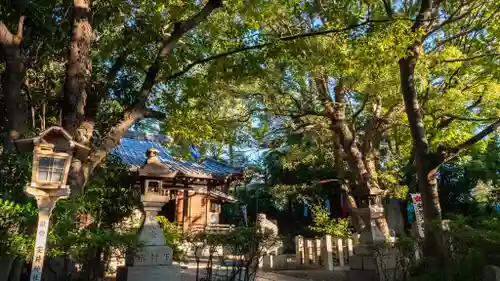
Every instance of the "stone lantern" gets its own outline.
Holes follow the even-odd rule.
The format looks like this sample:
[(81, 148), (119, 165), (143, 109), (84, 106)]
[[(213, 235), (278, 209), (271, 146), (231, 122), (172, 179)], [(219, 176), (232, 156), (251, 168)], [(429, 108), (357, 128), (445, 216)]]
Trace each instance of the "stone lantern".
[(167, 202), (173, 198), (175, 191), (164, 188), (163, 183), (163, 179), (171, 179), (175, 177), (177, 172), (171, 170), (159, 160), (157, 150), (151, 148), (146, 153), (147, 159), (145, 164), (138, 171), (139, 178), (141, 185), (141, 201), (144, 211), (145, 218), (140, 231), (139, 240), (143, 247), (134, 257), (134, 265), (127, 268), (127, 281), (158, 280), (180, 280), (180, 269), (172, 265), (173, 257), (173, 249), (165, 245), (165, 238), (161, 227), (156, 217), (158, 213)]
[(375, 244), (386, 242), (389, 238), (384, 235), (379, 227), (380, 223), (384, 223), (385, 219), (384, 208), (382, 202), (382, 198), (384, 191), (377, 188), (367, 189), (358, 189), (355, 193), (359, 202), (359, 206), (357, 210), (353, 210), (355, 215), (361, 217), (364, 223), (364, 227), (360, 234), (360, 244), (354, 246), (354, 256), (350, 257), (349, 262), (351, 275), (359, 279), (381, 280), (385, 280), (381, 270), (382, 266), (386, 270), (392, 270), (396, 265), (396, 259), (394, 253), (387, 248), (382, 251), (378, 252), (373, 248)]
[(36, 137), (16, 140), (15, 143), (17, 149), (22, 152), (33, 151), (33, 161), (31, 182), (26, 186), (25, 191), (28, 195), (35, 197), (39, 212), (38, 225), (30, 281), (36, 281), (41, 280), (48, 229), (51, 214), (57, 200), (61, 198), (67, 198), (70, 194), (70, 188), (66, 183), (72, 158), (74, 157), (80, 160), (85, 160), (90, 149), (73, 140), (71, 136), (61, 127), (54, 126), (46, 130)]
[(367, 188), (359, 188), (354, 194), (358, 199), (359, 205), (357, 210), (353, 210), (355, 214), (361, 217), (365, 226), (360, 234), (360, 242), (364, 244), (371, 244), (385, 241), (386, 238), (377, 224), (377, 220), (384, 219), (385, 216), (382, 202), (383, 190), (376, 188), (369, 189)]

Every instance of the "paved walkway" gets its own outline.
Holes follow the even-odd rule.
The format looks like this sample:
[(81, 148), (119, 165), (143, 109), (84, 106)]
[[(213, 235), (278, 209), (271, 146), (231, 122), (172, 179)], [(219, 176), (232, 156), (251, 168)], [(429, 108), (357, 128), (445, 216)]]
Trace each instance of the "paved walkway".
[[(288, 274), (286, 275), (275, 272), (260, 272), (260, 270), (257, 274), (256, 281), (308, 281), (313, 280), (308, 278), (304, 279), (305, 278), (298, 278)], [(196, 264), (191, 263), (187, 265), (187, 268), (182, 268), (181, 275), (182, 281), (196, 281)], [(214, 264), (213, 275), (226, 276), (228, 272), (226, 271), (225, 267), (216, 267)], [(199, 279), (205, 275), (205, 270), (202, 265), (200, 265), (199, 274)], [(226, 270), (230, 271), (230, 267), (229, 269)]]

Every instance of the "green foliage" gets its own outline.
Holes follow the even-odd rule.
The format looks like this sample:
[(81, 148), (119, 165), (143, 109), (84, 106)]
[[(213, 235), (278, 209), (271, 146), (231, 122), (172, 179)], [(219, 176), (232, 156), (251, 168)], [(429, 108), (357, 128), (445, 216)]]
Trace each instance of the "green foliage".
[[(459, 215), (449, 222), (449, 231), (445, 232), (445, 241), (449, 247), (446, 257), (446, 262), (445, 266), (436, 264), (435, 261), (429, 260), (424, 261), (425, 271), (420, 270), (415, 280), (451, 280), (456, 281), (483, 280), (483, 271), (485, 266), (490, 265), (500, 266), (500, 258), (498, 254), (500, 251), (500, 238), (499, 234), (500, 226), (498, 217), (490, 217), (481, 220), (464, 217)], [(467, 224), (468, 221), (473, 222), (473, 224)]]
[(313, 218), (313, 224), (312, 229), (322, 235), (328, 234), (334, 237), (343, 237), (347, 238), (351, 233), (349, 226), (349, 219), (332, 219), (327, 211), (320, 205), (314, 205), (312, 210)]
[[(372, 249), (382, 261), (379, 269), (386, 280), (393, 281), (475, 281), (483, 280), (484, 267), (488, 265), (500, 266), (500, 239), (499, 235), (500, 225), (500, 220), (498, 216), (488, 216), (481, 219), (476, 217), (456, 215), (445, 223), (443, 241), (446, 251), (442, 253), (444, 263), (434, 259), (423, 257), (421, 252), (423, 244), (421, 240), (413, 237), (402, 236), (393, 244), (384, 243), (375, 245)], [(396, 269), (388, 265), (395, 260), (384, 260), (383, 256), (387, 256), (388, 251), (395, 255)], [(441, 227), (432, 223), (429, 227)], [(417, 260), (417, 250), (420, 257)]]
[(24, 189), (26, 185), (31, 179), (31, 157), (27, 155), (4, 151), (0, 155), (0, 165), (3, 169), (0, 169), (0, 198), (12, 200), (16, 202), (26, 202), (28, 197), (24, 193)]
[(182, 237), (182, 233), (178, 226), (174, 223), (169, 221), (168, 219), (162, 216), (157, 216), (158, 221), (161, 225), (165, 238), (166, 246), (173, 248), (173, 259), (176, 261), (186, 261), (186, 256), (184, 252), (181, 248)]
[(30, 204), (24, 205), (18, 204), (8, 200), (0, 199), (0, 256), (8, 254), (14, 255), (27, 256), (31, 254), (33, 239), (33, 235), (28, 234), (28, 226), (33, 225), (36, 221), (36, 208)]
[[(88, 278), (104, 274), (104, 262), (101, 258), (102, 254), (107, 257), (114, 255), (121, 257), (135, 253), (140, 246), (137, 239), (137, 225), (127, 224), (123, 221), (131, 216), (134, 210), (139, 204), (139, 196), (140, 190), (135, 190), (130, 180), (127, 166), (121, 164), (111, 156), (107, 163), (97, 169), (87, 186), (86, 192), (73, 200), (59, 200), (52, 217), (52, 223), (49, 233), (49, 255), (54, 256), (59, 256), (79, 261), (83, 266), (83, 277)], [(91, 219), (83, 225), (78, 223), (82, 218)]]
[[(187, 242), (195, 253), (195, 257), (199, 260), (203, 248), (208, 254), (208, 259), (205, 274), (201, 279), (197, 278), (197, 280), (205, 280), (210, 281), (221, 280), (234, 281), (238, 280), (245, 281), (250, 281), (255, 280), (258, 261), (262, 253), (272, 249), (279, 245), (281, 238), (269, 233), (262, 233), (258, 227), (243, 227), (235, 227), (232, 231), (224, 233), (205, 231), (190, 233), (185, 237)], [(214, 266), (218, 266), (213, 259), (216, 251), (221, 247), (227, 249), (233, 258), (223, 256), (221, 262), (228, 262), (232, 260), (233, 264), (229, 270), (225, 271), (226, 275), (221, 275), (214, 273)]]

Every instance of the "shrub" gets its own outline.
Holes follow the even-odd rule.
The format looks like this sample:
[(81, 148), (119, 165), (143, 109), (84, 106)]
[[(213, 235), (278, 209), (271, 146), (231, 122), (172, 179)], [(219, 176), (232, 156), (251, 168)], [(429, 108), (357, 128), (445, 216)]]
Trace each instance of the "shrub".
[(176, 224), (171, 222), (166, 218), (162, 216), (158, 216), (157, 218), (162, 227), (163, 232), (165, 240), (167, 246), (173, 249), (173, 259), (176, 261), (186, 261), (186, 255), (181, 248), (182, 234)]
[(36, 215), (36, 208), (30, 204), (24, 205), (18, 204), (11, 201), (0, 199), (0, 257), (6, 254), (26, 256), (30, 254), (33, 240), (33, 237), (27, 234), (27, 229), (29, 225), (33, 225), (35, 223)]
[(330, 218), (329, 214), (323, 207), (319, 205), (315, 205), (312, 210), (313, 220), (313, 224), (312, 229), (322, 235), (327, 234), (336, 237), (348, 237), (351, 233), (349, 229), (349, 219), (338, 219), (338, 220)]

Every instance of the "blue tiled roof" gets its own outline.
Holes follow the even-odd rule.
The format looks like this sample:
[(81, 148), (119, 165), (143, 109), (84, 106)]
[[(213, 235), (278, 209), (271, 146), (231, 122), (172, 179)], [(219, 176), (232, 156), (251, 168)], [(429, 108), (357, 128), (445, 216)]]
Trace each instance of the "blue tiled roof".
[(124, 164), (127, 164), (138, 168), (144, 165), (146, 161), (146, 151), (150, 148), (155, 148), (158, 152), (158, 156), (161, 162), (168, 166), (170, 169), (184, 173), (200, 174), (202, 176), (224, 177), (233, 174), (238, 174), (242, 173), (242, 170), (209, 158), (200, 163), (179, 160), (173, 157), (161, 143), (163, 139), (159, 139), (154, 137), (133, 137), (128, 134), (125, 138), (121, 139), (120, 145), (113, 150), (112, 153), (118, 156)]

